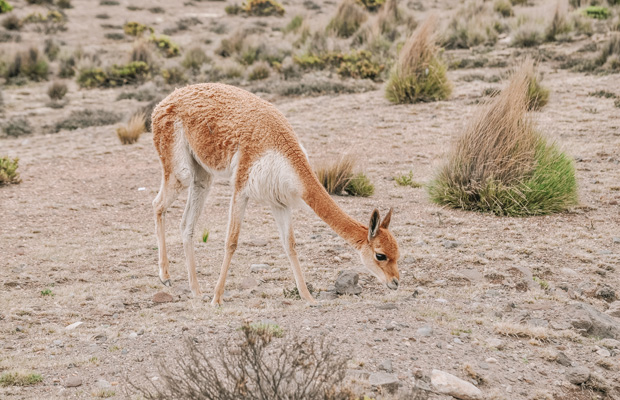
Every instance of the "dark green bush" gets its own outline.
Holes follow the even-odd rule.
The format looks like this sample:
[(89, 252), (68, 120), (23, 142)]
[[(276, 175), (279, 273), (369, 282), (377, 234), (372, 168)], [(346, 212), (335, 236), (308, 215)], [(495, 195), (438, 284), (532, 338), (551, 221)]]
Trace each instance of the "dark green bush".
[(353, 176), (352, 176), (348, 183), (344, 189), (349, 195), (361, 197), (368, 197), (373, 195), (375, 190), (374, 186), (370, 180), (364, 173), (361, 172)]
[(5, 0), (0, 0), (0, 14), (9, 12), (13, 10), (13, 7)]
[(153, 34), (153, 28), (143, 24), (133, 21), (124, 24), (123, 27), (125, 34), (136, 37), (140, 36), (147, 31), (148, 31)]
[(62, 130), (73, 130), (95, 126), (105, 126), (117, 123), (122, 119), (122, 115), (112, 112), (100, 109), (94, 110), (83, 109), (74, 111), (71, 112), (68, 118), (58, 122), (54, 126), (54, 132), (58, 132)]
[(608, 8), (601, 6), (596, 6), (592, 5), (592, 6), (587, 7), (584, 11), (587, 16), (598, 19), (606, 19), (610, 16), (610, 12)]

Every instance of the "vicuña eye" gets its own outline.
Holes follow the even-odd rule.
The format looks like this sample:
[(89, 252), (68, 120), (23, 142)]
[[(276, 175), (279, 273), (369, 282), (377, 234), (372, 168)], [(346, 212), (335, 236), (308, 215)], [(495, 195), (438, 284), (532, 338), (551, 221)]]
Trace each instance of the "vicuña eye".
[(386, 255), (379, 253), (375, 253), (375, 257), (377, 261), (385, 261), (387, 259)]

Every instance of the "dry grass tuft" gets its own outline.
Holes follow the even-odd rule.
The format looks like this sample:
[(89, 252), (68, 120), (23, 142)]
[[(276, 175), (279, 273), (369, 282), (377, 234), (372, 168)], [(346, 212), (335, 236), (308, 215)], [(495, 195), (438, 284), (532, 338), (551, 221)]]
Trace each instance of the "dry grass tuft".
[(161, 384), (152, 384), (148, 387), (135, 387), (146, 399), (171, 399), (264, 400), (274, 399), (307, 400), (351, 400), (358, 398), (343, 385), (346, 372), (346, 360), (342, 359), (324, 340), (318, 342), (297, 337), (280, 339), (269, 329), (257, 329), (251, 325), (246, 324), (241, 329), (237, 337), (224, 341), (217, 346), (215, 354), (210, 354), (190, 340), (186, 341), (186, 354), (167, 364), (161, 363), (159, 370)]
[(508, 322), (501, 322), (495, 324), (494, 328), (495, 332), (501, 335), (515, 337), (536, 339), (542, 342), (548, 341), (554, 336), (552, 331), (545, 327), (532, 326)]
[(0, 386), (29, 386), (34, 385), (43, 381), (43, 379), (41, 375), (37, 373), (10, 372), (4, 372), (0, 377)]
[(553, 17), (550, 23), (547, 27), (545, 34), (545, 39), (548, 41), (553, 41), (560, 40), (573, 30), (572, 24), (568, 21), (566, 17), (568, 5), (565, 0), (558, 0)]
[(130, 119), (127, 125), (117, 128), (117, 134), (122, 144), (132, 144), (138, 141), (140, 135), (146, 131), (145, 125), (146, 115), (142, 112), (138, 112), (133, 115)]
[(553, 144), (548, 144), (546, 140), (535, 128), (527, 112), (529, 104), (529, 86), (535, 69), (532, 60), (526, 60), (515, 72), (507, 87), (476, 115), (463, 135), (456, 141), (445, 165), (440, 169), (428, 188), (430, 196), (434, 202), (452, 207), (512, 216), (541, 215), (563, 211), (577, 203), (577, 188), (573, 161)]
[(357, 4), (355, 0), (343, 0), (340, 4), (336, 12), (336, 15), (332, 18), (327, 27), (327, 32), (333, 32), (336, 36), (346, 38), (352, 36), (367, 19), (368, 17), (367, 13)]
[(499, 34), (498, 29), (501, 25), (493, 14), (491, 9), (491, 5), (481, 0), (471, 0), (459, 9), (449, 23), (446, 31), (443, 36), (442, 42), (445, 47), (449, 49), (461, 48), (465, 49), (480, 45), (491, 45), (496, 43)]
[(314, 170), (320, 182), (324, 186), (328, 193), (337, 195), (342, 193), (350, 182), (353, 175), (353, 170), (355, 163), (354, 158), (350, 155), (344, 155), (336, 163), (322, 163)]
[(448, 98), (452, 90), (452, 86), (447, 78), (445, 64), (440, 60), (433, 32), (435, 24), (435, 18), (430, 18), (414, 32), (404, 45), (400, 53), (399, 58), (391, 73), (386, 90), (386, 95), (389, 100), (395, 103), (411, 103), (442, 100)]

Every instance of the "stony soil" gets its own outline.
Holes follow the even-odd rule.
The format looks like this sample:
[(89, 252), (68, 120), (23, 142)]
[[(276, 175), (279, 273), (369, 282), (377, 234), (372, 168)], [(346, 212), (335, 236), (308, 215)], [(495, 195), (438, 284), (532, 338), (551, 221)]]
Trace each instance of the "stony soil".
[[(456, 70), (448, 73), (456, 88), (449, 102), (396, 106), (389, 104), (380, 89), (363, 93), (309, 98), (286, 98), (263, 92), (289, 119), (313, 161), (336, 157), (345, 149), (359, 158), (359, 165), (377, 186), (371, 198), (335, 197), (341, 208), (365, 223), (375, 206), (384, 213), (393, 206), (392, 230), (401, 245), (401, 289), (391, 293), (363, 270), (355, 252), (312, 212), (299, 209), (294, 218), (298, 249), (307, 279), (317, 289), (328, 290), (341, 270), (356, 269), (361, 275), (362, 294), (320, 301), (320, 307), (310, 307), (300, 300), (285, 298), (282, 289), (293, 289), (294, 281), (279, 241), (276, 227), (268, 209), (251, 203), (245, 218), (240, 243), (229, 275), (224, 305), (218, 309), (189, 293), (179, 229), (185, 197), (181, 197), (169, 211), (167, 234), (173, 288), (162, 287), (157, 276), (157, 254), (151, 203), (159, 188), (160, 166), (148, 133), (133, 146), (120, 145), (112, 126), (0, 139), (0, 154), (20, 157), (21, 184), (0, 189), (0, 372), (19, 370), (40, 372), (44, 382), (30, 387), (0, 387), (1, 398), (86, 398), (95, 396), (136, 397), (126, 381), (138, 384), (157, 377), (157, 363), (182, 354), (186, 337), (209, 349), (232, 335), (245, 321), (275, 321), (286, 333), (328, 338), (349, 361), (349, 373), (369, 395), (378, 395), (366, 381), (371, 373), (386, 369), (406, 388), (419, 384), (436, 368), (476, 384), (489, 399), (580, 399), (620, 397), (620, 343), (601, 334), (587, 334), (588, 326), (576, 304), (585, 302), (604, 314), (620, 287), (620, 122), (612, 99), (587, 96), (598, 89), (620, 92), (617, 75), (587, 75), (556, 69), (554, 63), (543, 63), (544, 82), (552, 94), (549, 105), (534, 116), (540, 129), (576, 159), (581, 205), (566, 213), (536, 218), (505, 218), (438, 207), (430, 202), (423, 188), (397, 187), (392, 177), (411, 170), (419, 183), (428, 182), (450, 143), (476, 111), (481, 91), (492, 84), (460, 79), (472, 73), (495, 75), (503, 69)], [(46, 107), (45, 83), (4, 88), (5, 116), (25, 115), (42, 130), (73, 108), (103, 108), (125, 111), (139, 104), (133, 100), (114, 101), (120, 90), (82, 90), (70, 85), (69, 106), (59, 111)], [(200, 286), (205, 293), (212, 293), (222, 258), (230, 185), (220, 180), (214, 186), (198, 225), (196, 248)], [(186, 13), (222, 15), (224, 3), (201, 3), (181, 8), (180, 2), (163, 16), (136, 10), (136, 18), (175, 18)], [(80, 22), (71, 23), (62, 37), (70, 45), (94, 46), (103, 33)], [(126, 14), (124, 7), (87, 7), (87, 1), (74, 1), (69, 21), (84, 20), (99, 12)], [(574, 367), (586, 367), (594, 378), (579, 386), (569, 382)], [(620, 317), (609, 317), (610, 335), (620, 341)], [(160, 291), (172, 294), (173, 302), (154, 303), (153, 296)], [(251, 264), (269, 264), (265, 272), (250, 272)], [(567, 43), (552, 51), (568, 52), (580, 45)], [(66, 388), (71, 377), (81, 379), (80, 387)], [(131, 47), (125, 43), (106, 48), (111, 52)], [(177, 40), (183, 45), (192, 38), (189, 32)], [(201, 242), (203, 228), (209, 231), (208, 243)], [(336, 5), (328, 3), (322, 11), (331, 13)], [(500, 57), (511, 52), (500, 48), (494, 55)], [(24, 34), (24, 42), (34, 41), (37, 36)], [(79, 320), (84, 323), (75, 329), (65, 329)], [(429, 392), (430, 398), (451, 398)]]

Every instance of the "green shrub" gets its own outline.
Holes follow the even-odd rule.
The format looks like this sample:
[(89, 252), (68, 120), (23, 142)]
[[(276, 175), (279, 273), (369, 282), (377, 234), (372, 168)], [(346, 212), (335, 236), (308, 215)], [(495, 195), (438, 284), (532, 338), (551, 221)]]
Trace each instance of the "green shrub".
[(96, 67), (90, 68), (84, 68), (80, 70), (78, 75), (77, 82), (80, 87), (86, 88), (105, 87), (107, 80), (107, 75), (102, 68)]
[(392, 103), (410, 103), (434, 101), (445, 99), (449, 97), (453, 88), (447, 78), (446, 67), (439, 57), (438, 51), (433, 36), (433, 28), (435, 21), (432, 17), (418, 28), (407, 41), (401, 50), (398, 61), (393, 68), (386, 89), (386, 96)]
[[(11, 159), (7, 157), (0, 157), (0, 186), (11, 184), (16, 184), (22, 181), (21, 180), (17, 171), (19, 159), (17, 158)], [(0, 386), (11, 386), (7, 383), (11, 381), (9, 376), (4, 377), (7, 374), (3, 374), (0, 378)]]
[(357, 4), (355, 0), (343, 0), (340, 4), (334, 17), (330, 21), (326, 28), (328, 32), (333, 32), (336, 36), (346, 38), (352, 36), (367, 19), (368, 17), (366, 13)]
[(36, 373), (26, 374), (19, 372), (14, 372), (12, 373), (8, 372), (4, 372), (0, 377), (0, 386), (29, 386), (34, 385), (43, 381), (42, 375)]
[(202, 48), (198, 47), (193, 47), (186, 52), (183, 60), (181, 64), (184, 68), (189, 69), (195, 72), (199, 71), (202, 66), (210, 61), (209, 57), (206, 54)]
[(243, 5), (243, 9), (248, 15), (261, 16), (268, 16), (275, 15), (280, 16), (284, 15), (285, 11), (281, 4), (280, 4), (274, 0), (247, 0)]
[(250, 72), (248, 78), (253, 81), (256, 80), (262, 80), (268, 78), (270, 74), (270, 69), (267, 63), (263, 62), (260, 62), (255, 65)]
[(577, 203), (577, 190), (574, 165), (571, 159), (537, 132), (527, 114), (530, 78), (534, 75), (533, 63), (527, 60), (513, 76), (507, 88), (477, 115), (453, 147), (445, 164), (438, 172), (428, 188), (430, 196), (434, 202), (452, 207), (512, 216), (542, 215), (562, 211)]
[(49, 10), (45, 15), (38, 13), (32, 13), (28, 15), (22, 19), (22, 24), (39, 24), (38, 31), (43, 32), (47, 34), (55, 33), (59, 31), (66, 31), (66, 26), (67, 20), (66, 16), (63, 12), (56, 10)]
[(8, 80), (21, 77), (29, 79), (33, 81), (38, 81), (47, 80), (49, 72), (49, 67), (47, 62), (37, 48), (31, 47), (30, 50), (18, 52), (11, 63), (7, 68), (3, 76)]
[(3, 129), (4, 133), (8, 136), (17, 137), (24, 135), (30, 134), (34, 131), (28, 120), (24, 118), (12, 118), (3, 125)]
[(343, 77), (351, 77), (357, 79), (366, 79), (379, 80), (381, 74), (385, 68), (385, 65), (379, 62), (374, 59), (371, 52), (364, 50), (358, 50), (347, 53), (328, 53), (321, 55), (305, 53), (300, 55), (295, 55), (292, 60), (303, 69), (316, 69), (335, 68), (339, 75)]
[(606, 19), (610, 16), (610, 12), (608, 8), (601, 6), (595, 6), (594, 5), (587, 7), (584, 11), (585, 15), (586, 15), (592, 18), (599, 19)]
[(76, 60), (75, 56), (68, 56), (70, 57), (61, 58), (60, 61), (59, 69), (58, 73), (60, 78), (71, 78), (75, 76), (76, 68)]
[(14, 31), (18, 31), (21, 29), (22, 25), (22, 21), (15, 15), (11, 14), (7, 16), (2, 20), (2, 25), (5, 29)]
[(162, 69), (161, 73), (164, 80), (167, 84), (183, 84), (187, 82), (187, 78), (181, 68), (175, 66), (167, 69)]
[(417, 182), (413, 179), (413, 171), (410, 171), (406, 174), (402, 174), (394, 177), (394, 179), (397, 185), (402, 186), (408, 186), (414, 188), (419, 188), (423, 185)]
[(355, 1), (366, 9), (371, 12), (374, 12), (378, 10), (382, 7), (385, 2), (385, 0), (357, 0)]
[(349, 181), (344, 190), (350, 195), (354, 196), (363, 197), (368, 197), (374, 195), (375, 188), (373, 184), (365, 174), (360, 172), (352, 177)]
[(512, 45), (518, 47), (534, 47), (540, 45), (543, 41), (543, 34), (538, 25), (532, 24), (525, 24), (520, 27), (517, 30), (514, 34), (512, 40)]
[(150, 27), (144, 24), (143, 24), (133, 21), (124, 24), (123, 27), (125, 34), (136, 37), (141, 36), (144, 32), (149, 31), (149, 33), (153, 33), (153, 28)]
[(532, 75), (529, 82), (527, 95), (528, 99), (528, 110), (532, 110), (537, 111), (544, 107), (548, 102), (550, 93), (549, 89), (546, 88), (541, 85), (540, 80), (536, 75)]
[(65, 83), (59, 82), (53, 82), (48, 88), (48, 89), (47, 93), (51, 100), (62, 100), (66, 94), (68, 90), (67, 86)]
[(150, 66), (144, 62), (140, 61), (133, 61), (124, 65), (115, 65), (105, 70), (98, 67), (85, 68), (79, 71), (77, 82), (82, 88), (109, 87), (116, 87), (130, 84), (134, 84), (143, 82), (150, 77)]
[(71, 112), (69, 116), (65, 119), (56, 123), (54, 126), (54, 132), (58, 132), (62, 130), (73, 130), (95, 126), (105, 126), (117, 123), (121, 120), (122, 116), (119, 114), (101, 109), (92, 110), (84, 109), (82, 110), (76, 110)]
[(237, 4), (232, 4), (234, 5), (227, 5), (225, 8), (225, 10), (226, 14), (231, 15), (237, 15), (245, 10), (243, 8)]
[(164, 35), (158, 36), (152, 35), (150, 39), (156, 46), (159, 51), (166, 57), (169, 58), (174, 57), (179, 55), (180, 51), (178, 45), (172, 42), (170, 38)]
[(0, 14), (9, 12), (13, 10), (13, 7), (5, 0), (0, 0)]

